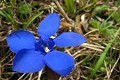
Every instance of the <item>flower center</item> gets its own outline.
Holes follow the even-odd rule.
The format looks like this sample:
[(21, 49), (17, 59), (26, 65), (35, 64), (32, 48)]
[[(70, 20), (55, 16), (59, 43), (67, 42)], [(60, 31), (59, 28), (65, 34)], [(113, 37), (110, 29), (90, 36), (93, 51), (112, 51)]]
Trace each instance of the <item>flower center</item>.
[(47, 39), (49, 40), (44, 41), (41, 39), (40, 38), (38, 42), (36, 42), (35, 46), (35, 50), (38, 51), (42, 52), (44, 56), (46, 53), (47, 52), (48, 52), (52, 50), (53, 50), (54, 45), (55, 45), (53, 40), (51, 39)]
[(41, 45), (41, 43), (37, 42), (35, 44), (35, 49), (36, 51), (40, 51), (44, 56), (46, 53), (44, 49), (44, 46)]

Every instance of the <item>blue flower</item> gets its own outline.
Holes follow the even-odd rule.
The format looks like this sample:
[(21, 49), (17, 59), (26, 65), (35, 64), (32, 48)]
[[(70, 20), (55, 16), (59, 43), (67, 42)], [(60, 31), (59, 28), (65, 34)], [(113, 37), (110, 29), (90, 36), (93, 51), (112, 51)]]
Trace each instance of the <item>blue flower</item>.
[[(17, 30), (8, 35), (6, 39), (11, 51), (15, 53), (15, 56), (13, 62), (13, 71), (19, 72), (22, 73), (31, 73), (40, 71), (40, 70), (46, 66), (47, 66), (54, 71), (64, 77), (66, 77), (71, 72), (74, 67), (74, 62), (75, 64), (74, 58), (68, 54), (64, 52), (58, 51), (54, 49), (54, 46), (63, 47), (74, 46), (78, 46), (85, 42), (86, 40), (83, 36), (77, 33), (73, 32), (64, 32), (57, 36), (56, 38), (52, 39), (50, 37), (55, 34), (58, 30), (60, 25), (60, 18), (57, 13), (50, 13), (39, 25), (38, 30), (39, 40), (36, 40), (34, 36), (31, 32), (24, 30)], [(49, 50), (49, 52), (46, 52), (45, 50), (46, 46)]]

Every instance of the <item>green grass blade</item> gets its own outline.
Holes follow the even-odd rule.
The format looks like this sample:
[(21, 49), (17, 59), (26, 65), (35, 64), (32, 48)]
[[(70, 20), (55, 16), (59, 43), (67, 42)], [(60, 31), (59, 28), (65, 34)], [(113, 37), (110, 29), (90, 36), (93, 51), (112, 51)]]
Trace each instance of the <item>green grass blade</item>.
[(15, 29), (18, 29), (18, 27), (15, 22), (13, 16), (8, 13), (4, 10), (0, 10), (0, 15), (1, 15), (9, 20), (10, 20), (10, 21), (14, 26)]
[(63, 0), (65, 1), (65, 5), (68, 12), (68, 13), (73, 14), (74, 12), (75, 7), (74, 9), (75, 6), (74, 5), (74, 0)]
[(10, 14), (9, 14), (5, 11), (0, 10), (0, 14), (4, 17), (8, 19), (13, 23), (14, 23), (14, 19), (12, 18)]
[(0, 15), (4, 16), (2, 17), (7, 17), (1, 9), (0, 11)]
[(43, 13), (43, 11), (42, 11), (38, 13), (29, 19), (28, 22), (27, 21), (23, 27), (23, 29), (26, 29), (33, 21)]
[(120, 27), (115, 34), (113, 39), (111, 39), (109, 43), (107, 45), (104, 51), (101, 55), (93, 70), (91, 73), (90, 77), (88, 78), (91, 79), (92, 79), (96, 73), (97, 71), (103, 63), (104, 60), (108, 51), (115, 39), (118, 35), (120, 31)]

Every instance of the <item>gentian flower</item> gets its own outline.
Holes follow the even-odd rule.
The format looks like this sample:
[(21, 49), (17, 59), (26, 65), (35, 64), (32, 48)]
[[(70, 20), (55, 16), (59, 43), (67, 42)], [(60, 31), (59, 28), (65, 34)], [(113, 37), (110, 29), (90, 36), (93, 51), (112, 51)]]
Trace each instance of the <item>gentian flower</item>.
[[(40, 70), (46, 66), (47, 66), (55, 72), (59, 74), (64, 77), (65, 77), (70, 74), (70, 73), (74, 67), (75, 61), (73, 57), (68, 54), (64, 52), (59, 51), (54, 49), (54, 46), (63, 47), (61, 48), (65, 47), (74, 46), (78, 46), (85, 42), (86, 40), (83, 36), (77, 33), (73, 32), (64, 32), (57, 36), (56, 38), (52, 39), (50, 37), (55, 34), (58, 30), (60, 25), (60, 18), (57, 13), (51, 13), (39, 24), (38, 29), (39, 40), (36, 40), (34, 36), (31, 32), (24, 30), (17, 30), (8, 35), (6, 39), (7, 41), (8, 46), (9, 46), (11, 51), (15, 53), (15, 56), (13, 62), (13, 71), (19, 72), (22, 73), (32, 73), (40, 71)], [(46, 46), (47, 47), (49, 51), (47, 53), (45, 50)]]

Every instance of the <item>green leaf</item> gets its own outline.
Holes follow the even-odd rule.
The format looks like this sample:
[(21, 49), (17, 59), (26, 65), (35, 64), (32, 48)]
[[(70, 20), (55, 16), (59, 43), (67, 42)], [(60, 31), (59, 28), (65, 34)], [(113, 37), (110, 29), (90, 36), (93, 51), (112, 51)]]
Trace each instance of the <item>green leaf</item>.
[(34, 15), (32, 16), (34, 17), (32, 17), (27, 21), (23, 27), (25, 29), (38, 17), (44, 12), (42, 11)]
[(116, 6), (119, 6), (120, 4), (120, 0), (116, 0), (115, 2)]
[(92, 13), (92, 16), (94, 16), (99, 13), (103, 11), (108, 10), (109, 6), (110, 5), (103, 4), (101, 5), (100, 5), (96, 7), (95, 8)]
[(74, 0), (64, 0), (65, 4), (65, 9), (69, 12), (67, 13), (73, 14), (74, 12), (75, 7), (74, 4)]
[(7, 17), (3, 11), (1, 9), (0, 11), (0, 15), (1, 15), (7, 18)]
[(21, 4), (18, 8), (18, 12), (21, 14), (27, 14), (31, 12), (32, 10), (32, 8), (30, 4), (25, 4), (21, 3)]
[[(112, 17), (113, 18), (119, 23), (120, 23), (120, 14), (117, 12), (113, 14)], [(110, 11), (110, 13), (111, 13), (111, 12)]]
[(111, 31), (112, 33), (115, 29), (116, 31), (116, 26), (113, 25), (111, 21), (107, 22), (104, 21), (102, 26), (99, 28), (100, 32), (106, 35), (112, 35)]
[(95, 28), (99, 29), (100, 23), (100, 22), (92, 18), (91, 18), (89, 22), (90, 25)]

